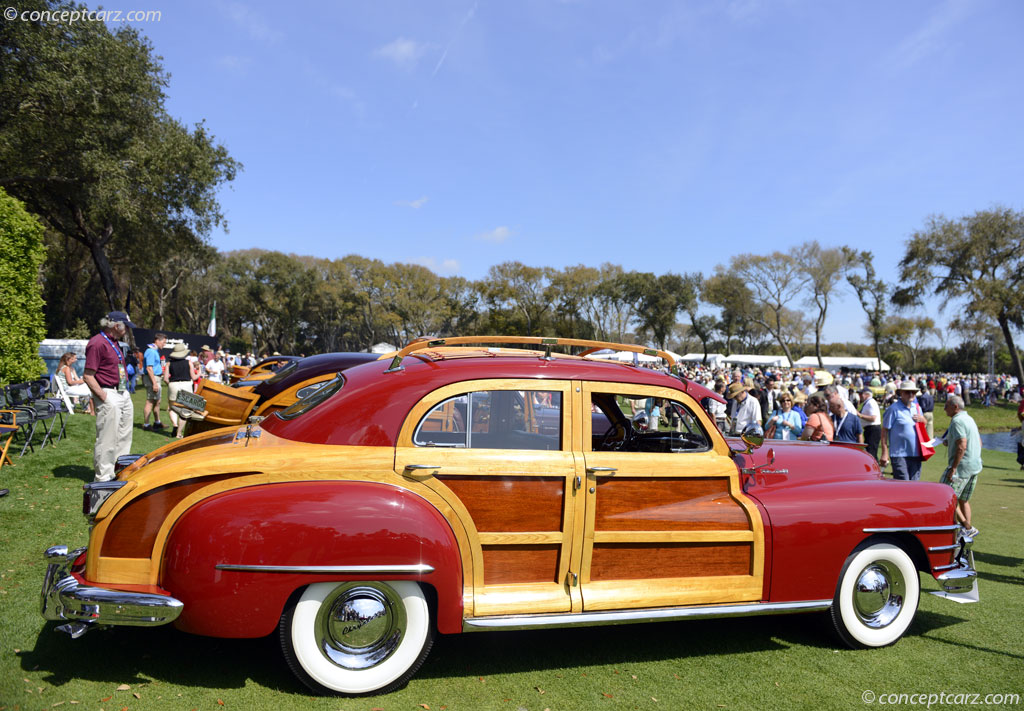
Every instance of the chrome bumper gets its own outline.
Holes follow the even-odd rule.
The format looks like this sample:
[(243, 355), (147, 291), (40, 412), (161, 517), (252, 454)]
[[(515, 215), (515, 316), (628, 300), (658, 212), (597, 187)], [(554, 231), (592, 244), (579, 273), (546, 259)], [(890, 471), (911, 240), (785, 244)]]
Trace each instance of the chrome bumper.
[(935, 577), (946, 593), (957, 594), (969, 593), (973, 590), (976, 583), (977, 573), (974, 566), (974, 561), (972, 548), (973, 544), (973, 538), (969, 538), (959, 533), (957, 543), (959, 547), (951, 567)]
[(76, 639), (93, 627), (109, 625), (156, 626), (172, 622), (181, 614), (183, 603), (169, 596), (104, 589), (80, 584), (70, 573), (73, 563), (86, 549), (82, 548), (69, 552), (66, 546), (54, 546), (47, 549), (44, 556), (48, 564), (41, 592), (41, 615), (48, 620), (67, 620), (66, 624), (56, 627)]

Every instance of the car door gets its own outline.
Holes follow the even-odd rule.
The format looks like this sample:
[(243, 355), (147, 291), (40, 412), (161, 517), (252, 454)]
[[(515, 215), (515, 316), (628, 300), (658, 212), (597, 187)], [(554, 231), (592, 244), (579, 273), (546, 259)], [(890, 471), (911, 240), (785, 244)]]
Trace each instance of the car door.
[[(580, 416), (586, 475), (580, 505), (580, 583), (584, 611), (753, 601), (763, 597), (764, 531), (757, 507), (741, 491), (738, 474), (724, 441), (707, 416), (688, 395), (670, 388), (594, 382), (582, 383), (582, 411), (601, 411), (612, 423), (605, 432), (593, 432), (596, 418)], [(622, 429), (631, 407), (641, 408), (650, 399), (661, 399), (661, 429), (648, 431), (626, 443)], [(682, 417), (674, 427), (669, 417), (670, 410)]]
[(464, 560), (467, 614), (473, 616), (538, 612), (570, 611), (575, 590), (568, 583), (573, 541), (576, 490), (576, 462), (571, 439), (574, 432), (569, 381), (490, 379), (457, 383), (432, 392), (413, 408), (403, 426), (396, 450), (396, 473), (431, 488), (451, 509), (450, 522), (463, 528), (470, 550)]

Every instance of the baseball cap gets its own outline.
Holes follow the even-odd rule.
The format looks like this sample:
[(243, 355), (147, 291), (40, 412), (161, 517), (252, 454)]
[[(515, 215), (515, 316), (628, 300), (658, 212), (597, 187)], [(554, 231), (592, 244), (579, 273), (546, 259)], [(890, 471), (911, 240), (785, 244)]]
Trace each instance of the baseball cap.
[(132, 328), (136, 328), (135, 324), (131, 322), (126, 312), (122, 311), (113, 311), (106, 314), (106, 319), (111, 322), (121, 322)]

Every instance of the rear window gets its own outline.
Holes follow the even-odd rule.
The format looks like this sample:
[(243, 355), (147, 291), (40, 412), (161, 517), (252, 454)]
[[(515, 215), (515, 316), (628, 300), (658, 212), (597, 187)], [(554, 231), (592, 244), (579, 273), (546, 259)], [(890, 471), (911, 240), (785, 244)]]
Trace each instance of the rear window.
[(287, 408), (276, 413), (277, 417), (286, 420), (294, 419), (316, 407), (327, 400), (343, 387), (345, 380), (343, 375), (339, 372), (333, 379), (322, 384), (317, 384), (317, 389), (305, 397), (298, 400)]

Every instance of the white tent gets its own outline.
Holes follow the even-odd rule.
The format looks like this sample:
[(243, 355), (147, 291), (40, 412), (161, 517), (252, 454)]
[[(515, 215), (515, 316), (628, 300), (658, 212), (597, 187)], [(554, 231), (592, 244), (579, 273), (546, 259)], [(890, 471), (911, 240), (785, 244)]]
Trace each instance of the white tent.
[[(872, 370), (889, 371), (890, 367), (884, 360), (880, 361), (876, 358), (860, 357), (828, 357), (822, 356), (822, 363), (826, 369), (833, 370), (845, 369), (858, 370)], [(794, 367), (803, 368), (810, 367), (815, 368), (819, 367), (817, 356), (806, 356), (794, 362)]]
[[(715, 368), (721, 367), (725, 361), (725, 356), (719, 353), (707, 353), (707, 366)], [(676, 359), (682, 362), (701, 364), (704, 359), (704, 353), (688, 353)]]
[(399, 350), (398, 348), (392, 345), (387, 343), (382, 342), (373, 346), (370, 351), (371, 353), (380, 354), (388, 353)]
[(629, 351), (614, 351), (607, 349), (590, 353), (588, 357), (621, 362), (641, 362), (645, 363), (652, 362), (661, 361), (661, 357), (652, 356), (642, 353), (636, 353)]
[(743, 355), (735, 354), (724, 358), (724, 362), (735, 365), (763, 366), (772, 367), (789, 367), (789, 360), (783, 355)]

